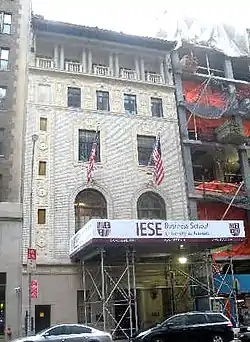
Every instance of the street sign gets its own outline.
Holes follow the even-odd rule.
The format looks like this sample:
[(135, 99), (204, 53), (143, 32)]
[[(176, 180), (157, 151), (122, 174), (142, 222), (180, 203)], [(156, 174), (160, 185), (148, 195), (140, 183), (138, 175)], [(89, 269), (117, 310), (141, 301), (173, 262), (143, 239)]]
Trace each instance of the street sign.
[(36, 269), (36, 257), (37, 257), (36, 253), (36, 249), (32, 248), (28, 248), (27, 251), (27, 270), (28, 272), (35, 271)]
[(30, 295), (32, 299), (37, 299), (38, 297), (38, 281), (36, 280), (32, 280), (30, 286)]

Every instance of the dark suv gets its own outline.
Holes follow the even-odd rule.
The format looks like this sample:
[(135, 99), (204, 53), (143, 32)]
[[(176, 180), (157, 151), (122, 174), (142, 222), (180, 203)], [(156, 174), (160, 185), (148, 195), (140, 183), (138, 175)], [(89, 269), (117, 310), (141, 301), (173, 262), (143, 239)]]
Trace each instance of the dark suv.
[(230, 320), (227, 317), (220, 313), (206, 312), (191, 312), (187, 313), (179, 314), (169, 318), (163, 322), (147, 330), (138, 332), (131, 341), (135, 342), (228, 342), (234, 340), (234, 334), (232, 324)]

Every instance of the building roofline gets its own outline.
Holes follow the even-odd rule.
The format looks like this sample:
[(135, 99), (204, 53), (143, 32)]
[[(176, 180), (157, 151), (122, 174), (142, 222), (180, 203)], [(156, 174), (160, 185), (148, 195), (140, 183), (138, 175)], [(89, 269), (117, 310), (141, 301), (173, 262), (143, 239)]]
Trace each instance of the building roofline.
[(135, 46), (151, 49), (163, 51), (170, 51), (175, 47), (176, 43), (175, 41), (168, 41), (163, 39), (140, 36), (132, 35), (114, 31), (110, 30), (102, 29), (95, 27), (84, 26), (68, 23), (56, 21), (48, 20), (45, 19), (41, 16), (37, 15), (33, 15), (32, 21), (34, 30), (55, 34), (60, 34), (62, 35), (80, 37), (103, 41)]

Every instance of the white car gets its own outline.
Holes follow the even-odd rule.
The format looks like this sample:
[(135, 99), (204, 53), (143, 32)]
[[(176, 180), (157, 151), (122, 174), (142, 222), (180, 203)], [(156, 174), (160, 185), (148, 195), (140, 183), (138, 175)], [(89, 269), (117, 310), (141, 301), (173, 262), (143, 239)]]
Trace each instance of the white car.
[(67, 342), (65, 341), (72, 342), (103, 342), (112, 342), (112, 337), (109, 333), (92, 328), (84, 325), (76, 324), (60, 324), (44, 330), (35, 335), (16, 339), (15, 342)]

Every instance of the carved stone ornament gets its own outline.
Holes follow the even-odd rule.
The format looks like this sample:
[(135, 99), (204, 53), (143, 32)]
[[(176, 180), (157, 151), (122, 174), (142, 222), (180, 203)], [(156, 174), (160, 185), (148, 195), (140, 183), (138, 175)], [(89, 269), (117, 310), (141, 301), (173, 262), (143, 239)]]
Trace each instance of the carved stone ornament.
[(42, 151), (44, 151), (48, 149), (48, 145), (46, 141), (43, 140), (39, 142), (39, 149)]
[(36, 240), (36, 244), (38, 248), (43, 249), (47, 246), (47, 234), (45, 234), (44, 229), (43, 231), (39, 231), (37, 234)]
[(37, 189), (37, 193), (39, 197), (46, 197), (47, 195), (47, 190), (44, 188), (42, 187)]

